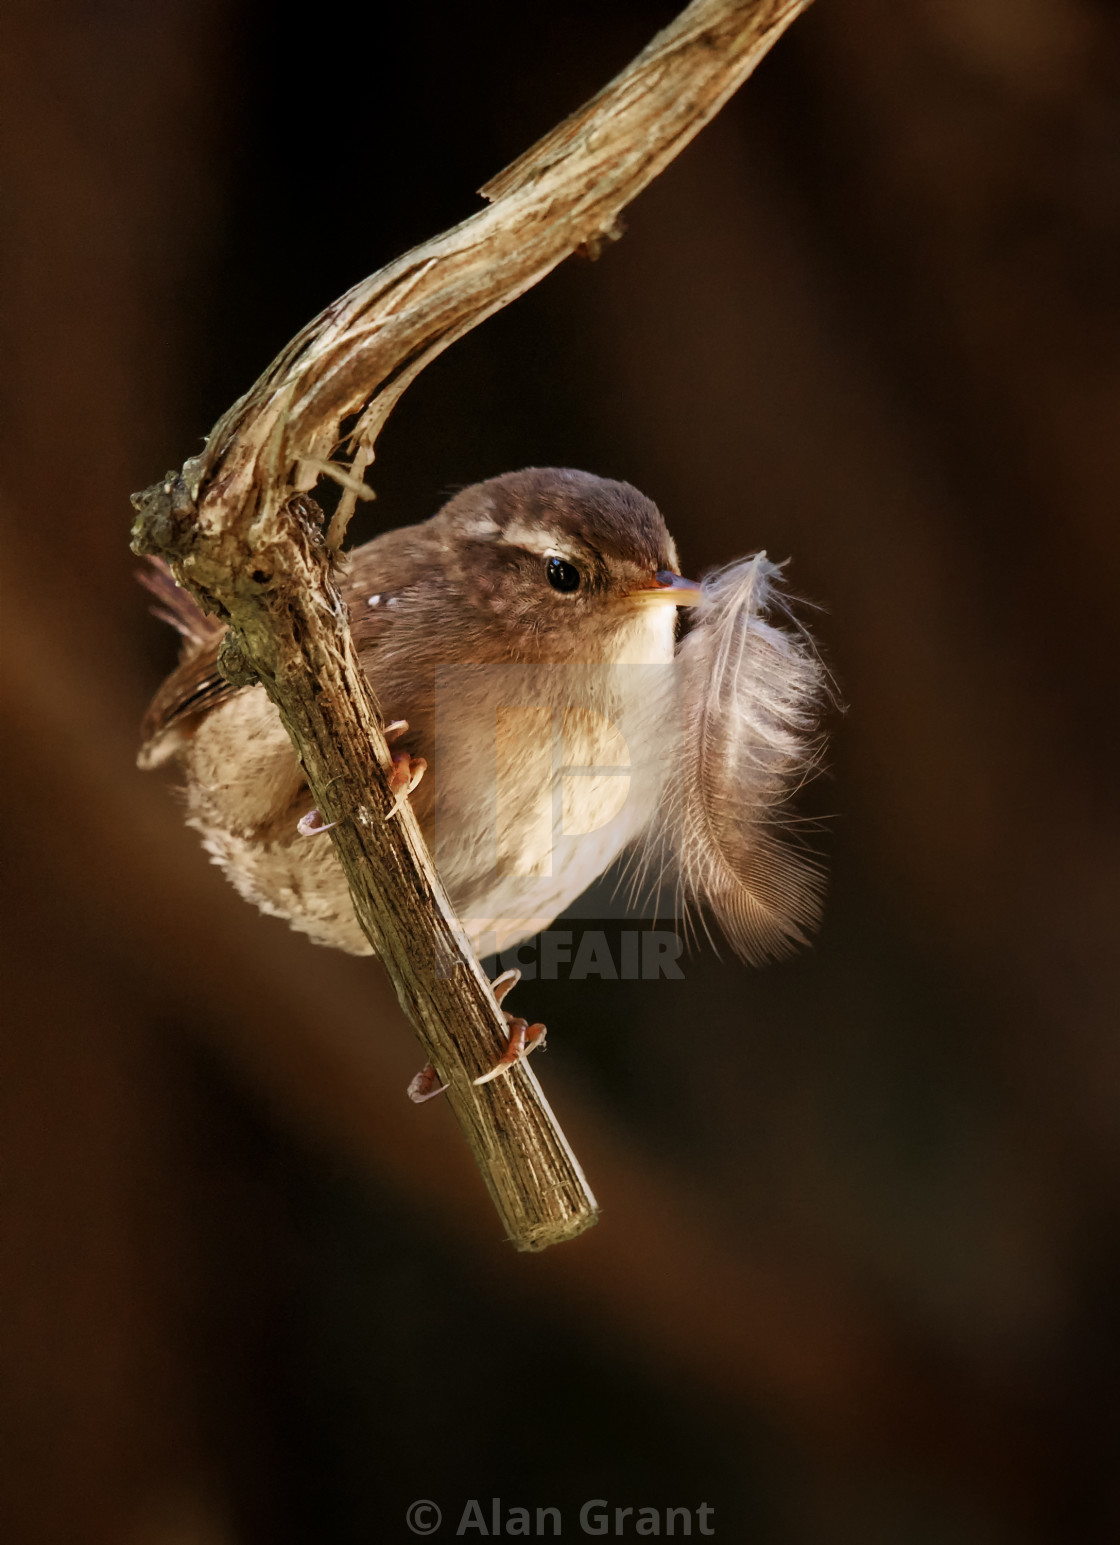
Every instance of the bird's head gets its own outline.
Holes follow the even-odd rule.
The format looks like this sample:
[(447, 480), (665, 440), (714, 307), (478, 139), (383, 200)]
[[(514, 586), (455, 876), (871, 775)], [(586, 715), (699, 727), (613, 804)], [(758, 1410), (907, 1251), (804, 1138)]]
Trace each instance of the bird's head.
[(477, 483), (459, 492), (430, 523), (432, 536), (439, 536), (447, 577), (462, 607), (499, 632), (515, 657), (614, 662), (663, 658), (671, 652), (676, 606), (693, 604), (700, 589), (679, 575), (675, 545), (657, 505), (629, 484), (570, 469), (532, 468)]

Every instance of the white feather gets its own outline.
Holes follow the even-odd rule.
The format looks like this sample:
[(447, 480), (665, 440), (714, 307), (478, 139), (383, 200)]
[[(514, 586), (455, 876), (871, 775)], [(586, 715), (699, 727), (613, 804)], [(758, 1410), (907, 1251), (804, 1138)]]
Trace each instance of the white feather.
[(755, 965), (788, 952), (819, 919), (822, 876), (817, 862), (789, 841), (785, 801), (819, 758), (815, 731), (827, 675), (804, 628), (780, 628), (768, 619), (770, 610), (788, 611), (776, 593), (781, 569), (760, 554), (731, 565), (705, 579), (692, 627), (679, 648), (682, 731), (671, 754), (662, 807), (644, 835), (637, 859), (637, 889), (651, 876), (675, 876), (678, 913), (687, 928), (695, 916), (714, 918), (736, 953)]

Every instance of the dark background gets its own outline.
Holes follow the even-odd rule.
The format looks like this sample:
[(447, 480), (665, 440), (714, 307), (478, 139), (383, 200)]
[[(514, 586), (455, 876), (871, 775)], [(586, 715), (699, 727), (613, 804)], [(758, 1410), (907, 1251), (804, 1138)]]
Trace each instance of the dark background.
[(3, 23), (3, 270), (6, 976), (6, 1542), (238, 1545), (409, 1540), (403, 1510), (417, 1496), (439, 1501), (449, 1537), (467, 1499), (562, 1508), (569, 1538), (581, 1504), (714, 1507), (718, 1538), (765, 1545), (1021, 1545), (1120, 1538), (1117, 1294), (1120, 1281), (1115, 775), (1120, 216), (1120, 22), (1103, 0), (820, 0), (720, 117), (627, 213), (628, 235), (596, 264), (573, 261), (445, 355), (411, 389), (380, 440), (366, 532), (431, 513), (446, 487), (527, 464), (565, 463), (632, 480), (661, 504), (691, 573), (764, 545), (822, 610), (817, 624), (848, 706), (809, 809), (830, 816), (828, 918), (811, 952), (760, 973), (695, 952), (682, 983), (536, 984), (517, 1004), (551, 1025), (540, 1073), (604, 1207), (597, 1230), (537, 1258), (505, 1245), (448, 1110), (403, 1099), (418, 1051), (376, 966), (323, 951), (242, 905), (206, 861), (161, 779), (133, 770), (137, 720), (175, 650), (132, 578), (128, 494), (177, 464), (301, 323), (365, 273), (479, 206), (473, 190), (621, 67), (673, 9), (630, 2), (273, 6), (240, 0), (15, 0)]

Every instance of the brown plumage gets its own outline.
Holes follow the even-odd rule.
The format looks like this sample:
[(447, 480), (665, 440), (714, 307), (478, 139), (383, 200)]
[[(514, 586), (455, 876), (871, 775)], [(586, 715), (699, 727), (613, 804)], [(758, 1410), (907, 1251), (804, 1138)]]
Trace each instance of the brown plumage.
[[(646, 876), (673, 869), (682, 906), (710, 910), (739, 954), (759, 960), (798, 939), (816, 917), (816, 870), (778, 838), (782, 798), (807, 761), (807, 740), (822, 674), (804, 639), (765, 620), (778, 572), (762, 558), (732, 567), (698, 590), (676, 576), (676, 550), (658, 509), (632, 486), (565, 469), (529, 469), (466, 488), (425, 523), (386, 533), (352, 553), (339, 576), (356, 645), (387, 720), (408, 720), (408, 731), (393, 747), (426, 759), (431, 769), (411, 801), (453, 901), (481, 949), (505, 948), (547, 926), (626, 849), (637, 849)], [(312, 800), (280, 719), (259, 686), (233, 689), (216, 670), (223, 625), (203, 616), (162, 566), (153, 565), (144, 580), (183, 639), (182, 662), (158, 691), (144, 722), (143, 767), (175, 760), (184, 771), (187, 819), (243, 896), (322, 943), (368, 954), (329, 840), (299, 834)], [(537, 719), (515, 719), (529, 701), (551, 710), (567, 767), (626, 765), (627, 798), (609, 776), (565, 777), (555, 759), (543, 765), (532, 740)], [(675, 606), (698, 600), (696, 622), (679, 651), (685, 691), (678, 691)], [(495, 846), (495, 799), (502, 836)], [(440, 674), (455, 667), (451, 689)]]

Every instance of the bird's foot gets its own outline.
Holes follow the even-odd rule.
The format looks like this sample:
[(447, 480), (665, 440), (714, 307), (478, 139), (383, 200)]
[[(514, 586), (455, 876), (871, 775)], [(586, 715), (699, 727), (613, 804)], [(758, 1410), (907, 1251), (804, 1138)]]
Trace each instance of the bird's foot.
[[(474, 1085), (483, 1085), (503, 1075), (535, 1049), (545, 1043), (546, 1027), (541, 1023), (530, 1024), (524, 1019), (505, 1013), (509, 1039), (506, 1051), (492, 1069), (474, 1080)], [(412, 1080), (407, 1089), (408, 1097), (416, 1103), (422, 1103), (444, 1091), (447, 1086), (438, 1084), (434, 1067), (429, 1063)], [(515, 968), (504, 972), (490, 984), (499, 1006), (520, 979), (521, 973)]]
[(498, 976), (490, 985), (496, 1001), (500, 1005), (521, 979), (521, 971), (516, 968), (509, 968)]
[[(544, 1045), (547, 1031), (544, 1024), (539, 1022), (531, 1025), (524, 1019), (505, 1013), (508, 1030), (509, 1040), (506, 1051), (492, 1069), (474, 1080), (475, 1085), (483, 1085), (507, 1073), (515, 1065), (539, 1046)], [(503, 973), (490, 984), (499, 1006), (520, 980), (521, 972), (514, 967)]]
[(323, 823), (318, 808), (312, 808), (297, 822), (297, 831), (300, 836), (311, 836), (323, 834), (337, 826), (339, 822)]
[(427, 760), (422, 757), (412, 757), (407, 751), (393, 755), (389, 779), (390, 788), (394, 795), (394, 801), (385, 819), (390, 819), (397, 814), (410, 795), (422, 779), (427, 769)]
[[(393, 767), (390, 780), (396, 799), (389, 815), (395, 814), (400, 805), (420, 780), (427, 765), (423, 758), (411, 760), (402, 754), (393, 758)], [(340, 822), (323, 823), (318, 808), (312, 808), (297, 822), (297, 833), (302, 836), (312, 836), (322, 834), (336, 827)], [(401, 718), (386, 725), (383, 732), (388, 743), (408, 730), (409, 722)], [(408, 774), (402, 773), (403, 763), (409, 762)], [(402, 781), (406, 786), (400, 793)]]
[(407, 1088), (407, 1095), (415, 1103), (423, 1103), (446, 1090), (447, 1085), (439, 1084), (437, 1074), (433, 1065), (429, 1063), (413, 1077)]
[(506, 1014), (509, 1039), (506, 1051), (493, 1068), (473, 1080), (476, 1086), (484, 1085), (508, 1073), (513, 1066), (530, 1055), (533, 1050), (545, 1044), (547, 1031), (545, 1024), (538, 1022), (530, 1025), (527, 1020)]

